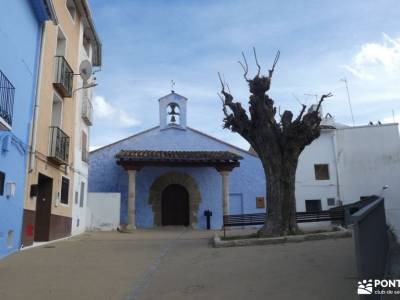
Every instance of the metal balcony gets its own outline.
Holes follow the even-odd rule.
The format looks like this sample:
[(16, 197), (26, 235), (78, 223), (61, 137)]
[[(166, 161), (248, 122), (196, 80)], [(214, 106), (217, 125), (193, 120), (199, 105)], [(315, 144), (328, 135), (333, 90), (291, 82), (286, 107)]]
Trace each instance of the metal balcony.
[(73, 87), (73, 78), (74, 74), (72, 69), (67, 62), (64, 56), (55, 56), (55, 79), (53, 84), (54, 86), (62, 97), (72, 97)]
[(69, 151), (70, 137), (58, 127), (52, 126), (50, 128), (50, 137), (49, 154), (48, 158), (54, 162), (60, 165), (68, 165)]
[(12, 125), (14, 101), (15, 89), (14, 87), (5, 75), (0, 70), (0, 130), (11, 130)]
[(84, 96), (82, 99), (82, 118), (88, 126), (92, 126), (93, 122), (93, 107), (91, 102), (87, 96)]

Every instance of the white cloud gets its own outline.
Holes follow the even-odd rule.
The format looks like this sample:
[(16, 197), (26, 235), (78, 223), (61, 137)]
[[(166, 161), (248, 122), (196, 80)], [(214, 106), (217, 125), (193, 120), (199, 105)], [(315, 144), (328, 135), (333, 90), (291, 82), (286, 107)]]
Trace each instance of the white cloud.
[(101, 122), (107, 121), (112, 122), (112, 126), (123, 127), (131, 127), (141, 124), (137, 119), (130, 115), (125, 111), (120, 108), (114, 106), (109, 103), (104, 97), (100, 96), (96, 96), (94, 99), (94, 110), (97, 121), (98, 120)]
[(358, 78), (365, 80), (373, 80), (384, 74), (389, 76), (396, 75), (396, 73), (400, 71), (400, 38), (394, 39), (383, 32), (383, 39), (382, 43), (367, 43), (361, 46), (360, 51), (353, 57), (352, 62), (348, 65), (342, 66)]

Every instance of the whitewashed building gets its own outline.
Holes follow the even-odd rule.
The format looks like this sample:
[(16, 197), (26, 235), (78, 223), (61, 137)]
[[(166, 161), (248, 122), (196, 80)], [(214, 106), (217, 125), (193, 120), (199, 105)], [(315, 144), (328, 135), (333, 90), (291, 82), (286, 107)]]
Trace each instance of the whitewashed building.
[[(93, 76), (87, 80), (82, 79), (79, 75), (77, 81), (76, 98), (77, 102), (75, 116), (75, 138), (73, 142), (74, 160), (72, 168), (74, 169), (73, 192), (72, 222), (71, 231), (72, 236), (85, 231), (85, 224), (87, 203), (89, 156), (89, 145), (90, 127), (93, 123), (92, 88), (95, 80)], [(99, 48), (102, 46), (94, 43), (93, 38), (89, 35), (89, 31), (87, 27), (90, 23), (82, 23), (80, 28), (79, 55), (79, 65), (86, 60), (90, 62), (93, 66), (101, 66), (101, 53), (93, 50), (95, 46)]]
[(324, 127), (319, 138), (306, 148), (301, 155), (296, 175), (296, 191), (297, 211), (303, 211), (317, 209), (328, 209), (337, 205), (355, 202), (372, 195), (382, 195), (385, 199), (386, 214), (390, 225), (400, 238), (400, 141), (398, 124), (383, 124), (351, 127), (334, 122), (332, 116), (323, 120)]

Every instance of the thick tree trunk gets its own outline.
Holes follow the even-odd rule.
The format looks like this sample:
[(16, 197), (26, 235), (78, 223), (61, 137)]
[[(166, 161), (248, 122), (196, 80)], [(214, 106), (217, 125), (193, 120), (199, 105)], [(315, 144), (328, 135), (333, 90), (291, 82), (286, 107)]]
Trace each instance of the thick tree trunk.
[[(298, 233), (299, 231), (296, 220), (295, 180), (295, 177), (298, 159), (295, 157), (288, 158), (284, 157), (281, 161), (276, 164), (274, 168), (268, 168), (264, 163), (264, 168), (269, 171), (265, 172), (267, 183), (267, 211), (265, 224), (259, 231), (259, 235), (264, 236), (278, 236)], [(271, 165), (270, 160), (268, 165)]]
[(283, 159), (282, 170), (283, 175), (281, 179), (282, 200), (282, 214), (283, 218), (282, 229), (282, 234), (286, 235), (291, 234), (295, 234), (299, 232), (296, 220), (296, 209), (295, 186), (295, 178), (298, 158), (293, 152), (292, 157), (287, 157)]
[(267, 166), (264, 166), (265, 174), (267, 181), (267, 189), (266, 193), (267, 197), (267, 209), (266, 220), (264, 225), (259, 231), (259, 235), (264, 236), (280, 236), (282, 232), (282, 225), (281, 194), (281, 190), (280, 179), (281, 177), (279, 169), (273, 169)]

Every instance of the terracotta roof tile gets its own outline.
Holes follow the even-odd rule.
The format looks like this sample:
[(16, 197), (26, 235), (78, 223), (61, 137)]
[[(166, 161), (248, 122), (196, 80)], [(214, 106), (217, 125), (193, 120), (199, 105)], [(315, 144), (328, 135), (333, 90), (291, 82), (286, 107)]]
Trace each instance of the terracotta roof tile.
[(134, 161), (165, 161), (172, 162), (176, 161), (185, 162), (226, 162), (237, 161), (243, 158), (242, 157), (234, 153), (227, 151), (165, 151), (143, 150), (121, 150), (116, 156), (116, 158), (125, 160)]

